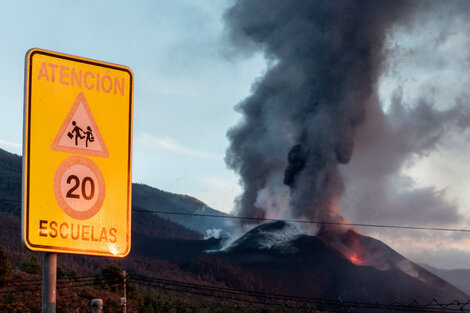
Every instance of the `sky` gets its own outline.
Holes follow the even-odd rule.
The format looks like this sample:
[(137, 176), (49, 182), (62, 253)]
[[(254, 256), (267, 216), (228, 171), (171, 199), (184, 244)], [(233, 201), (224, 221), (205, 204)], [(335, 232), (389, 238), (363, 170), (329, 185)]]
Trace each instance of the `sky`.
[[(233, 4), (233, 0), (213, 0), (143, 1), (0, 1), (0, 36), (2, 43), (0, 62), (0, 117), (0, 148), (21, 155), (23, 130), (24, 56), (30, 48), (40, 48), (125, 65), (131, 68), (134, 74), (133, 182), (146, 184), (166, 191), (194, 196), (216, 209), (226, 212), (232, 211), (235, 197), (241, 193), (237, 175), (225, 165), (224, 156), (229, 144), (226, 133), (242, 116), (233, 108), (252, 93), (252, 84), (260, 80), (272, 64), (260, 51), (234, 53), (226, 35), (223, 13)], [(357, 178), (365, 161), (359, 157), (359, 152), (373, 153), (359, 145), (350, 164), (340, 166), (347, 188), (340, 207), (341, 214), (353, 222), (467, 228), (470, 215), (470, 166), (468, 162), (470, 136), (467, 129), (445, 124), (432, 133), (437, 140), (425, 149), (404, 152), (393, 173), (381, 171), (369, 171), (360, 182)], [(458, 18), (440, 19), (436, 16), (423, 14), (419, 22), (422, 27), (397, 27), (387, 40), (388, 68), (380, 77), (377, 93), (384, 114), (397, 130), (409, 124), (399, 124), (404, 113), (413, 122), (413, 110), (421, 98), (432, 99), (433, 107), (449, 114), (459, 99), (467, 106), (465, 90), (469, 83), (468, 23)], [(403, 232), (360, 229), (381, 239), (414, 260), (446, 268), (470, 267), (470, 236), (459, 233), (437, 232)], [(376, 192), (375, 208), (365, 207), (358, 196), (364, 196), (363, 185), (380, 178), (388, 182), (381, 187), (391, 190), (401, 185), (407, 196), (426, 195), (431, 201), (421, 206), (434, 206), (432, 211), (392, 211), (378, 199), (383, 196), (396, 197), (405, 193)], [(391, 154), (406, 146), (406, 141), (402, 140), (381, 152)], [(393, 99), (398, 99), (405, 109), (402, 113), (393, 110)]]
[(216, 209), (228, 212), (232, 209), (234, 196), (239, 193), (238, 179), (233, 172), (226, 169), (224, 157), (228, 142), (225, 135), (228, 128), (235, 124), (240, 116), (233, 110), (234, 105), (249, 94), (251, 84), (255, 78), (261, 76), (265, 68), (265, 62), (261, 54), (242, 59), (231, 57), (224, 38), (223, 12), (231, 5), (232, 1), (87, 1), (75, 2), (53, 1), (42, 2), (32, 1), (0, 1), (0, 35), (2, 39), (0, 90), (1, 97), (0, 114), (3, 118), (0, 127), (0, 148), (21, 155), (22, 137), (24, 74), (24, 55), (30, 48), (40, 48), (125, 65), (131, 68), (134, 74), (134, 115), (133, 182), (142, 183), (170, 192), (185, 194), (197, 197)]

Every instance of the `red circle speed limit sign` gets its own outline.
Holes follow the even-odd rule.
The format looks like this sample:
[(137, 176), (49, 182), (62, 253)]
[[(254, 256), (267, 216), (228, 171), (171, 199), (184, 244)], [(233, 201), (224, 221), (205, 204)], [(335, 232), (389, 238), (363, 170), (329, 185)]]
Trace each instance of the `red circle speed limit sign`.
[(93, 217), (100, 209), (104, 201), (105, 195), (105, 184), (103, 176), (96, 164), (86, 157), (78, 156), (73, 156), (68, 158), (60, 164), (56, 171), (54, 179), (54, 188), (56, 200), (63, 211), (71, 217), (76, 219), (83, 220)]

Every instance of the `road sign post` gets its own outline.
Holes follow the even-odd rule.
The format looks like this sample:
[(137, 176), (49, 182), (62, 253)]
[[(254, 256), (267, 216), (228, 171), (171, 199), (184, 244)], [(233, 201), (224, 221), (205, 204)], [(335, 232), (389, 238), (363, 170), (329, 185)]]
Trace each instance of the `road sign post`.
[(68, 253), (103, 256), (124, 257), (130, 252), (131, 232), (131, 177), (133, 93), (133, 75), (130, 69), (124, 66), (33, 48), (26, 55), (24, 123), (23, 160), (22, 231), (23, 242), (31, 250), (45, 252), (43, 267), (43, 313), (55, 312), (57, 253)]
[(44, 252), (42, 271), (42, 313), (56, 313), (56, 293), (57, 271), (57, 253)]

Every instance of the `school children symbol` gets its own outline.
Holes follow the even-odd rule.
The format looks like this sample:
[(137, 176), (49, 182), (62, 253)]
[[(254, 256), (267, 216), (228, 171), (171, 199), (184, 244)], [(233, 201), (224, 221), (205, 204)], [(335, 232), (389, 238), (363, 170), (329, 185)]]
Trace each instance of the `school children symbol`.
[(86, 131), (85, 131), (77, 125), (76, 121), (72, 121), (72, 125), (73, 127), (72, 131), (67, 133), (67, 135), (71, 140), (75, 140), (75, 146), (78, 146), (79, 138), (80, 140), (85, 139), (85, 144), (88, 149), (88, 143), (94, 142), (94, 138), (91, 127), (87, 125), (87, 127)]
[(89, 155), (103, 157), (108, 157), (109, 154), (96, 122), (93, 117), (90, 107), (83, 93), (80, 93), (77, 97), (55, 138), (51, 146), (52, 150), (72, 153)]

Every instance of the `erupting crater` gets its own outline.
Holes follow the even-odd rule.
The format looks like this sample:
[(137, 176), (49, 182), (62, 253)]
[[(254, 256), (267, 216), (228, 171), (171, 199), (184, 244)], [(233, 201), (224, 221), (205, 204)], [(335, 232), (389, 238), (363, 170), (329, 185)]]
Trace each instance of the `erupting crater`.
[(355, 254), (354, 254), (350, 256), (349, 255), (349, 259), (351, 262), (352, 263), (356, 265), (364, 265), (364, 261), (359, 257)]
[(229, 262), (241, 266), (279, 292), (290, 292), (296, 289), (296, 294), (301, 296), (335, 298), (364, 301), (369, 300), (388, 302), (397, 300), (408, 301), (415, 299), (421, 301), (430, 301), (434, 298), (443, 301), (452, 301), (456, 299), (467, 300), (469, 296), (447, 282), (407, 259), (382, 242), (371, 237), (362, 235), (351, 229), (347, 230), (343, 229), (322, 227), (316, 236), (308, 235), (297, 225), (281, 221), (277, 221), (260, 225), (247, 232), (224, 249), (214, 253)]

